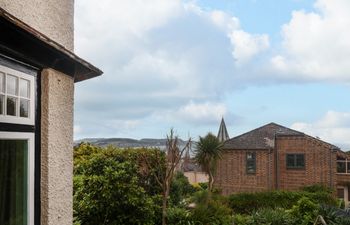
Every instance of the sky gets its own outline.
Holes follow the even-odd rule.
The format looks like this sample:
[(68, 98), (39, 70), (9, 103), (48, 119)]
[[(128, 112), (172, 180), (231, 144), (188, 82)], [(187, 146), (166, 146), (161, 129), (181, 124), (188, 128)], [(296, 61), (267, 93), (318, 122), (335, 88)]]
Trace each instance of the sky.
[(350, 13), (350, 1), (344, 0), (212, 0), (75, 0), (75, 52), (104, 71), (103, 76), (75, 84), (75, 114), (74, 139), (95, 137), (102, 138), (116, 137), (143, 138), (164, 138), (172, 127), (181, 138), (204, 136), (209, 132), (217, 134), (222, 116), (226, 123), (230, 138), (271, 122), (277, 123), (322, 139), (350, 151)]

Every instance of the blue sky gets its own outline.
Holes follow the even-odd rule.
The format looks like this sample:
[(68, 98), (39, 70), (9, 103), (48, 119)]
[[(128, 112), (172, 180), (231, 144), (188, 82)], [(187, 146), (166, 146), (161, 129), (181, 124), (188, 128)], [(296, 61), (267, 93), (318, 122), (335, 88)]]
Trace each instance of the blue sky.
[(350, 2), (346, 0), (287, 0), (283, 1), (269, 0), (199, 0), (195, 1), (179, 0), (120, 1), (110, 0), (77, 0), (75, 14), (75, 49), (78, 54), (92, 62), (105, 72), (102, 77), (76, 84), (75, 125), (75, 138), (100, 137), (163, 138), (172, 126), (182, 138), (203, 136), (208, 132), (217, 132), (221, 116), (225, 118), (229, 133), (232, 137), (270, 122), (275, 122), (320, 138), (346, 149), (350, 149), (350, 104), (348, 98), (350, 94), (350, 31)]

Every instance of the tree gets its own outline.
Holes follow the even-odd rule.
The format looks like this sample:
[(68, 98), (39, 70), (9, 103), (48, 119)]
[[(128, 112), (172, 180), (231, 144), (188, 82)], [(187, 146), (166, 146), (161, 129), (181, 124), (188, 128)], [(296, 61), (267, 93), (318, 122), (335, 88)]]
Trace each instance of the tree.
[(155, 156), (155, 160), (151, 161), (146, 157), (143, 157), (145, 163), (150, 171), (155, 171), (154, 175), (155, 179), (162, 190), (162, 225), (166, 225), (166, 217), (168, 201), (169, 196), (170, 188), (175, 172), (179, 165), (179, 163), (185, 151), (191, 147), (191, 139), (188, 140), (185, 145), (181, 150), (179, 147), (179, 138), (174, 134), (174, 130), (172, 128), (169, 135), (167, 135), (166, 148), (165, 167), (164, 169), (164, 164), (162, 160), (162, 155), (159, 151)]
[(199, 137), (199, 141), (196, 143), (195, 150), (195, 159), (196, 161), (208, 175), (209, 177), (208, 190), (211, 192), (213, 188), (214, 178), (214, 174), (216, 167), (217, 161), (221, 158), (221, 154), (223, 146), (223, 142), (222, 144), (212, 133), (208, 133), (205, 137)]

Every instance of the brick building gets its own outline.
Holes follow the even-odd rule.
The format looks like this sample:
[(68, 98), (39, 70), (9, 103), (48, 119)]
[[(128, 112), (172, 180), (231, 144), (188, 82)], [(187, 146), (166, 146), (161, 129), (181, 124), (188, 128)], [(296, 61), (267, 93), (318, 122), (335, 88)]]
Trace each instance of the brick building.
[(233, 138), (229, 139), (224, 142), (224, 152), (222, 158), (218, 161), (217, 170), (215, 176), (215, 186), (221, 189), (225, 195), (237, 192), (248, 192), (265, 191), (278, 189), (285, 190), (296, 190), (304, 186), (316, 184), (321, 184), (336, 189), (339, 197), (344, 199), (347, 203), (349, 198), (348, 189), (348, 185), (350, 185), (350, 160), (348, 164), (348, 156), (337, 147), (319, 139), (274, 123), (271, 123), (258, 128)]

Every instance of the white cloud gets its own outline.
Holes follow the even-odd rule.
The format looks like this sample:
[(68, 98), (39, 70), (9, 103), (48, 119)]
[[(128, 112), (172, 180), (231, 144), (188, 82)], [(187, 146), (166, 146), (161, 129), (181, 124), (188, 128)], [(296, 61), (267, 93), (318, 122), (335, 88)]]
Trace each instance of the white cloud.
[[(171, 117), (164, 118), (160, 123), (167, 123), (171, 126), (183, 119), (188, 123), (198, 124), (206, 120), (214, 121), (223, 111), (222, 96), (231, 91), (242, 82), (235, 81), (241, 74), (235, 72), (237, 68), (237, 62), (245, 63), (261, 52), (266, 46), (268, 41), (266, 36), (262, 35), (249, 34), (240, 27), (238, 19), (222, 11), (217, 10), (205, 11), (193, 2), (174, 0), (151, 0), (147, 1), (137, 0), (130, 1), (100, 0), (78, 0), (76, 10), (76, 49), (77, 53), (100, 67), (104, 72), (103, 76), (89, 81), (77, 84), (76, 93), (76, 114), (75, 122), (80, 128), (80, 132), (75, 133), (80, 137), (93, 136), (96, 132), (108, 134), (114, 130), (132, 129), (132, 127), (114, 123), (116, 119), (137, 121), (146, 120), (156, 115), (163, 115), (173, 112)], [(195, 109), (199, 110), (196, 114), (201, 116), (196, 118), (190, 111)], [(231, 38), (234, 32), (238, 33), (241, 38)], [(141, 123), (135, 123), (137, 128)]]
[(216, 123), (220, 121), (221, 117), (227, 115), (228, 111), (226, 106), (224, 104), (220, 103), (211, 102), (199, 103), (195, 103), (192, 101), (187, 104), (183, 106), (181, 106), (178, 110), (170, 112), (168, 116), (173, 117), (173, 118), (184, 122), (188, 122), (198, 124), (207, 124)]
[(253, 35), (242, 30), (234, 30), (229, 36), (232, 44), (233, 46), (233, 53), (232, 53), (234, 57), (237, 61), (239, 63), (244, 63), (250, 60), (256, 55), (261, 52), (269, 48), (269, 40), (268, 35), (264, 34), (265, 35)]
[(346, 0), (317, 0), (314, 6), (315, 10), (312, 12), (306, 12), (302, 10), (293, 12), (290, 22), (282, 27), (283, 47), (283, 52), (275, 56), (271, 60), (271, 65), (280, 73), (286, 73), (291, 76), (301, 79), (316, 80), (325, 80), (350, 82), (350, 29), (350, 1)]
[(343, 112), (329, 111), (320, 119), (312, 123), (298, 122), (292, 124), (291, 128), (298, 130), (310, 135), (320, 137), (321, 139), (336, 145), (338, 145), (344, 149), (342, 150), (350, 150), (350, 112)]

